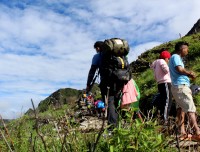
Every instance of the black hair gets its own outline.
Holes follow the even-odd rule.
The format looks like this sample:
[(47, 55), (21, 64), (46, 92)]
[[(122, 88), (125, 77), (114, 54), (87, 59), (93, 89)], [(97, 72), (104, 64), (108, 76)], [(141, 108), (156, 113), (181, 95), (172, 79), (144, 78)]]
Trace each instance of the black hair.
[(176, 52), (180, 51), (181, 47), (184, 45), (189, 46), (189, 44), (188, 43), (184, 41), (179, 41), (181, 42), (177, 42), (175, 46), (175, 50)]
[(98, 48), (97, 47), (101, 48), (103, 45), (103, 41), (96, 41), (94, 44), (94, 48)]

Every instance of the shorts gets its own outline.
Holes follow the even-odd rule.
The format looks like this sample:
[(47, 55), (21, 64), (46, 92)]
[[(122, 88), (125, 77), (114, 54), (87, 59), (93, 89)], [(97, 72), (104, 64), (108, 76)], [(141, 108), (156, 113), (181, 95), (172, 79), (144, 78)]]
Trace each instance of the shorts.
[(182, 108), (183, 112), (187, 113), (188, 112), (196, 112), (196, 107), (193, 100), (191, 89), (186, 85), (183, 85), (173, 86), (173, 84), (171, 88), (172, 94), (176, 102), (176, 108)]

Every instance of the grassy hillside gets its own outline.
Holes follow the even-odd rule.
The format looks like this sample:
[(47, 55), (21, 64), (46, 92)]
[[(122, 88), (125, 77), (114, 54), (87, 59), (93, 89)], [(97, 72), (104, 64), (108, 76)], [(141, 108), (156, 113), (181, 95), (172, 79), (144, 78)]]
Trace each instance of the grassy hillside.
[[(160, 53), (162, 48), (167, 49), (173, 54), (174, 52), (174, 48), (175, 44), (179, 41), (185, 41), (189, 43), (189, 53), (185, 59), (185, 64), (188, 69), (192, 70), (196, 73), (197, 77), (194, 81), (190, 82), (194, 84), (200, 85), (200, 68), (199, 64), (200, 58), (200, 34), (194, 34), (194, 35), (183, 37), (179, 39), (172, 41), (168, 42), (153, 48), (143, 53), (139, 56), (137, 61), (134, 61), (131, 65), (136, 67), (132, 67), (133, 71), (133, 77), (138, 85), (141, 91), (141, 103), (144, 103), (140, 106), (145, 106), (145, 102), (148, 106), (148, 103), (152, 100), (153, 94), (157, 93), (157, 87), (156, 83), (154, 79), (153, 72), (149, 67), (149, 63), (151, 63), (156, 59), (159, 57), (159, 53)], [(195, 102), (197, 106), (198, 111), (200, 112), (199, 108), (200, 100), (200, 95), (196, 95), (195, 97), (194, 95)], [(141, 70), (137, 65), (139, 66), (141, 64), (143, 69)]]

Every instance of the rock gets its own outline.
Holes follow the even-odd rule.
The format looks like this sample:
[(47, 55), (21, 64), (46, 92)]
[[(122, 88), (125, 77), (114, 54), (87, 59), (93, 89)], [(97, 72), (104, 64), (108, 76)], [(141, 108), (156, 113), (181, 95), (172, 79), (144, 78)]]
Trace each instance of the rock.
[[(97, 130), (101, 128), (102, 126), (103, 120), (101, 119), (96, 118), (98, 117), (87, 117), (87, 119), (81, 122), (80, 125), (80, 129), (83, 130)], [(104, 126), (105, 124), (104, 128), (105, 128), (107, 124), (107, 120), (105, 120), (105, 122)]]

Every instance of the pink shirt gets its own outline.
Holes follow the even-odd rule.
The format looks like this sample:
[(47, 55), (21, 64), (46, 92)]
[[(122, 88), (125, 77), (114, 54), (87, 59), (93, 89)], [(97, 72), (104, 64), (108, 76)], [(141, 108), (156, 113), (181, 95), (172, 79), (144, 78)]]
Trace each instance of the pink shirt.
[(151, 67), (151, 70), (152, 68), (154, 72), (154, 76), (157, 82), (157, 83), (161, 84), (159, 83), (171, 83), (170, 72), (169, 73), (169, 68), (165, 60), (163, 59), (158, 59), (156, 60), (152, 63), (150, 67)]
[(136, 102), (137, 101), (137, 97), (138, 95), (137, 90), (132, 79), (125, 85), (124, 86), (122, 91), (123, 93), (122, 100), (122, 104), (120, 105), (125, 105), (129, 104), (133, 102)]

